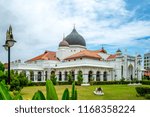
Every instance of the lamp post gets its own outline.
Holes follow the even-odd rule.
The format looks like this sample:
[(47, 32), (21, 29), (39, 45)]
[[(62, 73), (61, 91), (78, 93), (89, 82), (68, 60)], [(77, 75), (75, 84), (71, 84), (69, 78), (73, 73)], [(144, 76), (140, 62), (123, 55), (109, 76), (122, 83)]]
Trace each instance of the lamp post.
[(7, 30), (6, 34), (6, 38), (5, 45), (2, 46), (8, 51), (8, 79), (7, 83), (10, 84), (10, 49), (14, 44), (16, 41), (13, 39), (12, 28), (10, 25), (9, 30)]

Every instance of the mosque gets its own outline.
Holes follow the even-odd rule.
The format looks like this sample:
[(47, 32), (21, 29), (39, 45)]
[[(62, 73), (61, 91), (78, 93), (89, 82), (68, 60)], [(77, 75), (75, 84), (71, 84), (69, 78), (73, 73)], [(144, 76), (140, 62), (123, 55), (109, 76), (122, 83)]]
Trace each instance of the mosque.
[(141, 55), (132, 56), (122, 52), (119, 48), (114, 54), (110, 54), (102, 47), (101, 49), (97, 50), (91, 50), (87, 49), (85, 40), (77, 31), (75, 27), (74, 27), (71, 33), (65, 37), (64, 36), (63, 40), (59, 43), (57, 51), (53, 52), (54, 51), (46, 51), (42, 54), (26, 61), (23, 64), (20, 60), (14, 61), (16, 62), (11, 63), (11, 69), (12, 69), (19, 72), (25, 72), (28, 79), (32, 81), (33, 82), (44, 82), (48, 79), (50, 79), (50, 74), (55, 74), (57, 78), (58, 81), (62, 81), (63, 82), (67, 81), (67, 74), (71, 73), (73, 80), (77, 80), (77, 76), (79, 72), (82, 74), (83, 78), (83, 82), (87, 82), (88, 83), (92, 79), (95, 81), (115, 81), (120, 80), (125, 77), (125, 80), (132, 80), (136, 78), (141, 81), (142, 73), (141, 68), (142, 70), (141, 62), (142, 58)]

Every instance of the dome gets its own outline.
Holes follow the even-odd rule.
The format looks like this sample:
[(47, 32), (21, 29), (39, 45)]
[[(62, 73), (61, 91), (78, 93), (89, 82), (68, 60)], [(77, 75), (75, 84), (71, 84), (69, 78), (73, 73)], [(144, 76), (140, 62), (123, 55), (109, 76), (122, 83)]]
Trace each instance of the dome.
[(65, 39), (69, 44), (70, 45), (77, 45), (86, 46), (86, 43), (83, 37), (77, 32), (75, 28), (73, 30)]
[(143, 56), (139, 55), (141, 54), (137, 55), (138, 58), (139, 56), (139, 58)]
[(69, 47), (69, 43), (65, 40), (64, 39), (59, 43), (59, 47)]

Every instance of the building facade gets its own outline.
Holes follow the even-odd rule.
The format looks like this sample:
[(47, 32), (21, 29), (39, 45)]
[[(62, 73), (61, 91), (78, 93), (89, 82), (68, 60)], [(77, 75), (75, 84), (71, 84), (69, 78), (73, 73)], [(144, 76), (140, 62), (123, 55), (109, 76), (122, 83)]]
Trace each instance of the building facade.
[(144, 75), (150, 78), (150, 53), (146, 53), (145, 55), (144, 53), (144, 67), (145, 71)]
[(58, 44), (58, 48), (56, 52), (48, 51), (46, 51), (42, 54), (38, 56), (26, 61), (23, 64), (20, 60), (15, 62), (11, 63), (11, 69), (13, 69), (16, 71), (21, 72), (25, 72), (28, 79), (34, 82), (44, 82), (48, 79), (50, 79), (50, 74), (55, 74), (57, 78), (58, 81), (67, 81), (67, 74), (71, 74), (73, 79), (77, 81), (77, 75), (80, 73), (78, 72), (82, 73), (83, 78), (83, 82), (90, 82), (91, 80), (98, 81), (111, 81), (120, 80), (125, 77), (125, 80), (134, 80), (132, 79), (136, 78), (139, 80), (141, 80), (142, 69), (141, 66), (142, 57), (140, 55), (134, 56), (129, 55), (125, 54), (119, 49), (113, 54), (109, 54), (103, 47), (101, 49), (97, 50), (91, 50), (87, 49), (85, 39), (77, 32), (75, 28), (74, 28), (70, 34), (62, 39), (62, 41)]

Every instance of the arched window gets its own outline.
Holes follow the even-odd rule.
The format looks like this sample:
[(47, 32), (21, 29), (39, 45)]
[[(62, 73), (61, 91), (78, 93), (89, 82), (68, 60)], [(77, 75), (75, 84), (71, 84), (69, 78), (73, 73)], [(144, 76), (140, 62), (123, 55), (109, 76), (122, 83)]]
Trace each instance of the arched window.
[(51, 71), (51, 75), (55, 74), (55, 71)]
[(96, 81), (100, 81), (100, 72), (98, 70), (96, 73)]
[(65, 72), (65, 76), (64, 80), (67, 81), (67, 76), (68, 72), (66, 70)]
[(88, 82), (90, 82), (93, 77), (93, 72), (91, 71), (89, 71), (88, 76)]
[(103, 74), (103, 81), (107, 81), (107, 73), (106, 70)]
[(63, 73), (59, 72), (59, 81), (62, 81), (62, 74)]
[(133, 80), (133, 65), (131, 63), (128, 67), (128, 76), (130, 80)]
[(42, 75), (40, 71), (38, 73), (38, 81), (41, 81), (42, 79), (42, 77), (41, 79)]

